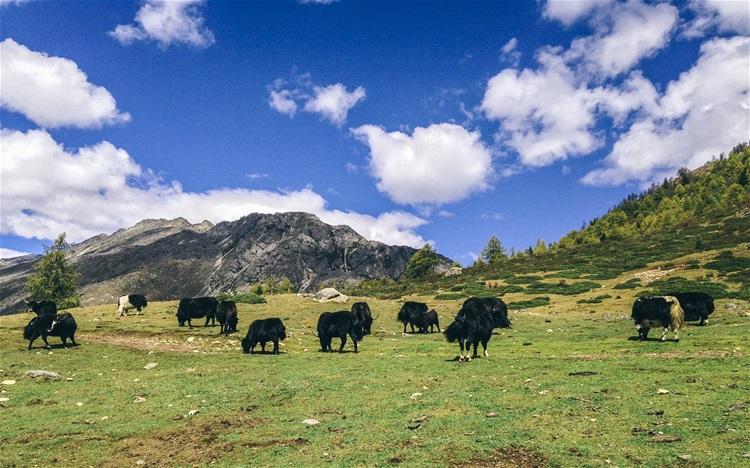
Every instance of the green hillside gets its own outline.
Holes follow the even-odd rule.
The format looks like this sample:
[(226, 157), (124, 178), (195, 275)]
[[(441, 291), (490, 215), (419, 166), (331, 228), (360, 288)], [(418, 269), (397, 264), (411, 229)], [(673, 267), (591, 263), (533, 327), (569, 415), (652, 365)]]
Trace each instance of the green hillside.
[[(746, 144), (736, 145), (728, 156), (720, 156), (696, 170), (680, 170), (677, 176), (654, 185), (641, 194), (629, 196), (605, 215), (593, 220), (580, 230), (570, 232), (558, 241), (542, 249), (531, 249), (506, 257), (502, 256), (488, 263), (479, 261), (454, 277), (427, 276), (417, 279), (390, 280), (365, 282), (350, 292), (392, 298), (415, 293), (427, 294), (434, 292), (439, 298), (454, 299), (480, 294), (501, 295), (517, 292), (576, 295), (598, 288), (601, 281), (617, 279), (627, 273), (646, 268), (674, 269), (672, 283), (632, 282), (624, 287), (651, 291), (678, 286), (687, 289), (704, 290), (729, 298), (750, 299), (750, 276), (748, 269), (747, 243), (750, 238), (750, 147)], [(691, 280), (683, 277), (687, 271)]]

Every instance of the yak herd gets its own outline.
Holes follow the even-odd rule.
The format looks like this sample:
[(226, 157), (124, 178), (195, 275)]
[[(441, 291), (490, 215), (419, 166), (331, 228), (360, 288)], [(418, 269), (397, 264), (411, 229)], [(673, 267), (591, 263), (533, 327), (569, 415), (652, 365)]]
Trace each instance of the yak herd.
[[(714, 300), (709, 294), (698, 292), (678, 292), (660, 296), (638, 297), (633, 305), (631, 315), (636, 327), (639, 340), (646, 340), (651, 328), (662, 327), (661, 341), (665, 341), (669, 330), (674, 332), (675, 340), (679, 342), (679, 331), (685, 321), (699, 321), (701, 325), (707, 325), (709, 316), (714, 310)], [(488, 356), (488, 344), (495, 328), (512, 328), (507, 306), (501, 299), (473, 297), (464, 302), (451, 324), (442, 331), (448, 341), (459, 345), (458, 362), (469, 361), (477, 356), (480, 342), (484, 357)], [(321, 313), (317, 323), (317, 332), (322, 352), (332, 352), (332, 339), (337, 338), (341, 341), (337, 351), (342, 353), (349, 337), (352, 341), (354, 352), (358, 352), (360, 342), (370, 333), (374, 319), (367, 302), (355, 302), (349, 310)], [(60, 337), (64, 347), (69, 339), (75, 347), (76, 320), (69, 312), (58, 313), (56, 304), (52, 301), (44, 300), (37, 302), (25, 302), (36, 315), (24, 328), (23, 338), (29, 341), (28, 349), (32, 349), (33, 342), (40, 336), (49, 349), (48, 336)], [(222, 334), (236, 333), (238, 322), (237, 308), (234, 301), (220, 301), (213, 297), (181, 298), (176, 315), (179, 327), (186, 324), (192, 328), (192, 319), (205, 319), (205, 326), (219, 322)], [(279, 354), (279, 342), (286, 339), (286, 329), (281, 319), (274, 317), (252, 321), (242, 342), (243, 353), (253, 353), (258, 344), (265, 353), (267, 343), (273, 343), (272, 354)], [(396, 315), (396, 320), (402, 323), (404, 336), (409, 325), (412, 333), (432, 333), (435, 327), (441, 333), (437, 311), (420, 302), (406, 301)], [(121, 317), (135, 308), (137, 316), (147, 305), (147, 299), (139, 293), (120, 297), (118, 301), (118, 311)]]

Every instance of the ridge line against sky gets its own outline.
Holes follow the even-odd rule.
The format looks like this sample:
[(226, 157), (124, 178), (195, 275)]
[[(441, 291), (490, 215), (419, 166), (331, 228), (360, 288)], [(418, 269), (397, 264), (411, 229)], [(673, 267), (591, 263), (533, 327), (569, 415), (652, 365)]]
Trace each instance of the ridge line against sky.
[[(74, 3), (0, 1), (4, 25), (0, 45), (0, 178), (0, 257), (39, 250), (39, 239), (50, 239), (64, 230), (73, 241), (131, 226), (143, 218), (185, 218), (192, 222), (234, 220), (250, 212), (307, 211), (332, 224), (347, 224), (369, 239), (418, 247), (430, 240), (445, 254), (465, 263), (472, 260), (491, 234), (497, 233), (511, 246), (522, 249), (540, 237), (553, 240), (588, 219), (601, 214), (627, 194), (686, 167), (694, 168), (750, 137), (750, 76), (736, 71), (750, 69), (750, 3), (697, 0), (679, 3), (611, 0), (506, 4), (475, 3), (475, 12), (436, 2), (428, 12), (411, 3), (400, 4), (401, 20), (385, 23), (392, 5), (327, 1), (264, 5), (197, 1), (141, 2), (92, 3), (88, 13)], [(42, 17), (50, 9), (62, 18), (59, 29)], [(456, 24), (439, 30), (420, 29), (449, 20)], [(462, 34), (467, 24), (475, 26), (474, 36)], [(34, 34), (23, 28), (31, 23), (40, 25)]]

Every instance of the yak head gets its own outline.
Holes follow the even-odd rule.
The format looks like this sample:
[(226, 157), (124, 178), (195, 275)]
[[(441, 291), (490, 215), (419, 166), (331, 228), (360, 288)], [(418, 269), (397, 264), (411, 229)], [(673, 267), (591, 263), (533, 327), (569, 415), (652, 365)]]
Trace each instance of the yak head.
[(243, 349), (243, 353), (247, 355), (250, 351), (250, 339), (246, 336), (241, 340), (241, 344)]

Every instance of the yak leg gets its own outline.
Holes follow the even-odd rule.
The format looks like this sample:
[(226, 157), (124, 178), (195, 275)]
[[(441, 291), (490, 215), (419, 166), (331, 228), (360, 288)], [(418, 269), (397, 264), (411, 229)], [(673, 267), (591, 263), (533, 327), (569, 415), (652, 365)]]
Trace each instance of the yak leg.
[(71, 342), (73, 346), (78, 346), (78, 345), (75, 340), (74, 338), (74, 334), (73, 333), (70, 337)]
[(339, 349), (339, 353), (343, 353), (343, 350), (347, 340), (347, 335), (343, 335), (341, 338), (341, 344)]
[(30, 339), (29, 340), (28, 350), (30, 350), (32, 349), (32, 345), (33, 343), (40, 335), (37, 331), (33, 331), (33, 332)]
[(59, 337), (61, 338), (64, 349), (65, 348), (67, 347), (67, 338), (63, 336)]
[(354, 345), (355, 354), (356, 353), (358, 353), (358, 343), (357, 339), (353, 338), (352, 338)]
[(484, 351), (483, 356), (486, 358), (489, 356), (487, 348), (488, 344), (488, 340), (485, 341), (482, 341), (482, 343)]
[(678, 343), (679, 341), (679, 328), (675, 328), (673, 329), (674, 333), (675, 339)]
[(403, 332), (404, 336), (406, 334), (406, 330), (407, 324), (406, 322), (403, 322)]
[(266, 342), (261, 342), (261, 347), (262, 353), (265, 353), (265, 350)]
[(278, 340), (274, 340), (273, 343), (273, 354), (279, 355), (279, 344)]
[(204, 326), (204, 327), (208, 327), (209, 321), (210, 321), (210, 317), (207, 313), (206, 318), (206, 320)]
[(669, 329), (669, 327), (664, 327), (662, 332), (661, 339), (662, 343), (664, 341), (666, 341), (666, 337), (668, 333)]
[(45, 348), (50, 349), (51, 347), (48, 342), (47, 339), (47, 335), (46, 333), (42, 333), (42, 338), (45, 344)]
[(460, 352), (458, 357), (458, 361), (461, 362), (463, 362), (464, 358), (463, 354), (464, 352), (464, 342), (461, 340), (459, 340)]
[(324, 337), (323, 336), (319, 336), (319, 340), (321, 345), (321, 352), (327, 352), (327, 348)]

